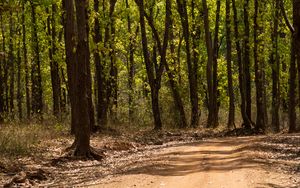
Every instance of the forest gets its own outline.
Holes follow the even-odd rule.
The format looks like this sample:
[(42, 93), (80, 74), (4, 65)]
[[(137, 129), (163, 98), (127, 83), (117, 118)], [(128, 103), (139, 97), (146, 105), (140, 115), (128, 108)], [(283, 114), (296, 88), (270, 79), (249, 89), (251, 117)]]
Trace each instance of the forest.
[[(205, 175), (212, 178), (212, 186), (208, 185), (202, 187), (221, 187), (212, 171), (221, 171), (229, 187), (258, 187), (265, 175), (261, 168), (266, 167), (271, 175), (263, 181), (262, 187), (297, 187), (300, 183), (300, 6), (300, 0), (17, 0), (0, 0), (0, 184), (5, 187), (32, 186), (55, 186), (138, 187), (199, 187), (195, 179)], [(148, 183), (134, 181), (137, 174), (143, 174), (142, 178), (157, 176), (195, 176), (193, 184), (187, 180), (177, 184), (169, 179), (152, 180)], [(235, 180), (241, 169), (247, 169), (259, 165), (254, 184), (238, 184)], [(199, 168), (191, 162), (207, 158), (209, 166)], [(161, 156), (179, 155), (186, 160), (170, 160)], [(107, 176), (122, 173), (111, 183)], [(235, 171), (233, 178), (226, 178), (226, 172)], [(171, 162), (161, 170), (157, 164)], [(278, 169), (271, 169), (270, 163), (278, 163)], [(79, 172), (72, 177), (71, 169)], [(283, 178), (275, 181), (276, 173)], [(156, 164), (151, 165), (151, 159), (155, 159)], [(252, 172), (246, 171), (245, 177)], [(256, 162), (259, 157), (263, 162)], [(211, 182), (208, 178), (203, 182)]]

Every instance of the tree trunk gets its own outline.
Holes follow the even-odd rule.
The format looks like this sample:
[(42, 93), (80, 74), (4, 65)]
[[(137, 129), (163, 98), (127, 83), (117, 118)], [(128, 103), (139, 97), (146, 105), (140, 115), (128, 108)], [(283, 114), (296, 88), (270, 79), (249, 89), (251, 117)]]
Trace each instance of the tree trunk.
[(193, 70), (196, 68), (192, 63), (190, 46), (190, 42), (189, 23), (187, 9), (187, 4), (186, 0), (181, 1), (177, 0), (177, 8), (180, 15), (180, 17), (183, 33), (183, 37), (185, 41), (186, 53), (186, 58), (188, 70), (189, 90), (190, 94), (191, 110), (191, 127), (197, 127), (199, 122), (199, 116), (198, 101), (197, 82), (195, 73), (197, 72)]
[[(1, 60), (0, 58), (0, 124), (4, 122), (4, 85), (5, 87), (4, 82), (3, 73), (5, 61), (5, 57), (4, 56)], [(2, 51), (5, 52), (5, 41), (3, 33), (2, 34), (3, 42), (3, 46), (1, 47), (3, 47)], [(1, 23), (1, 28), (3, 28), (3, 24), (4, 24), (2, 19), (2, 15), (0, 15)]]
[[(49, 49), (50, 66), (51, 70), (51, 81), (52, 87), (53, 107), (53, 115), (57, 118), (59, 118), (60, 112), (60, 103), (61, 85), (60, 80), (58, 62), (54, 59), (56, 59), (55, 56), (57, 51), (56, 42), (56, 24), (55, 15), (57, 7), (55, 3), (53, 3), (52, 6), (52, 19), (50, 15), (49, 14), (48, 21), (48, 35), (52, 37), (49, 41), (50, 48)], [(52, 26), (50, 30), (50, 21)]]
[(262, 13), (264, 2), (260, 2), (257, 0), (255, 0), (254, 24), (254, 53), (255, 73), (256, 95), (256, 104), (257, 108), (256, 121), (256, 127), (255, 127), (257, 131), (265, 131), (266, 123), (267, 125), (266, 118), (265, 109), (266, 107), (264, 95), (265, 95), (264, 78), (264, 59), (263, 55), (264, 49), (263, 51), (264, 45), (263, 47), (263, 42), (260, 36), (263, 32), (263, 27), (261, 21), (263, 18)]
[(295, 81), (297, 72), (296, 71), (296, 61), (298, 62), (298, 66), (299, 66), (300, 58), (300, 0), (293, 0), (293, 23), (294, 31), (292, 40), (292, 44), (291, 48), (292, 52), (291, 57), (290, 74), (290, 78), (289, 83), (290, 81), (289, 98), (289, 132), (292, 133), (297, 131), (296, 120), (296, 114), (295, 109), (296, 103), (295, 88), (296, 84)]
[(153, 64), (150, 60), (149, 54), (148, 51), (148, 43), (146, 33), (145, 21), (144, 19), (145, 15), (144, 8), (144, 4), (143, 0), (136, 0), (136, 2), (139, 8), (140, 20), (141, 31), (142, 43), (144, 60), (146, 67), (147, 74), (149, 83), (151, 90), (152, 114), (153, 112), (154, 122), (155, 126), (154, 129), (158, 130), (162, 129), (162, 124), (160, 115), (159, 102), (159, 97), (158, 97), (160, 86), (160, 80), (163, 68), (161, 65), (160, 70), (157, 74), (158, 74), (155, 79), (154, 73), (154, 69)]
[(9, 110), (10, 116), (13, 120), (14, 118), (14, 108), (15, 90), (15, 64), (14, 66), (15, 58), (13, 52), (13, 41), (14, 35), (13, 20), (13, 16), (12, 12), (10, 12), (9, 23), (9, 50), (8, 54), (9, 64), (10, 79), (9, 94)]
[[(132, 33), (132, 23), (130, 14), (128, 11), (127, 20), (127, 26), (128, 32), (130, 35), (128, 49), (129, 47), (128, 54), (129, 52), (128, 65), (128, 85), (129, 89), (128, 94), (128, 112), (129, 122), (132, 123), (133, 121), (133, 112), (134, 114), (133, 103), (134, 85), (134, 77), (135, 73), (134, 60), (134, 50), (135, 52), (134, 45), (134, 36)], [(126, 7), (129, 11), (129, 5), (128, 0), (126, 0)]]
[(38, 118), (41, 118), (43, 108), (42, 87), (41, 72), (40, 61), (40, 57), (39, 52), (40, 52), (37, 32), (36, 13), (35, 11), (36, 7), (35, 3), (31, 0), (30, 2), (31, 6), (32, 26), (32, 38), (33, 58), (33, 62), (31, 67), (32, 69), (31, 73), (32, 87), (31, 91), (32, 93), (32, 112), (35, 114), (41, 116)]
[(237, 55), (238, 68), (239, 76), (238, 74), (239, 80), (239, 85), (241, 100), (241, 106), (240, 106), (242, 118), (243, 118), (243, 126), (247, 129), (251, 129), (251, 122), (248, 117), (247, 115), (246, 108), (246, 91), (245, 82), (244, 65), (242, 61), (242, 53), (240, 41), (240, 34), (238, 28), (238, 24), (237, 10), (235, 2), (235, 0), (232, 0), (232, 4), (234, 20), (234, 27), (235, 39)]
[(229, 108), (228, 125), (229, 130), (235, 126), (235, 114), (234, 95), (233, 87), (232, 72), (232, 50), (231, 31), (231, 25), (230, 0), (226, 0), (226, 43), (227, 48), (226, 48), (227, 68), (228, 82), (228, 86), (229, 104)]
[(26, 35), (25, 18), (25, 2), (23, 2), (22, 5), (22, 34), (23, 52), (23, 58), (25, 69), (25, 82), (26, 106), (26, 114), (28, 119), (30, 118), (31, 110), (30, 90), (29, 81), (29, 71), (27, 55), (26, 39)]
[(89, 48), (87, 40), (88, 36), (87, 32), (87, 28), (86, 9), (88, 5), (88, 0), (76, 0), (75, 2), (76, 8), (76, 12), (77, 28), (78, 36), (77, 34), (78, 41), (76, 50), (78, 59), (77, 63), (75, 79), (76, 81), (75, 93), (76, 101), (74, 106), (76, 113), (76, 123), (77, 121), (75, 132), (75, 137), (76, 143), (74, 155), (84, 157), (90, 157), (90, 120), (88, 96), (88, 67), (89, 61), (88, 52), (87, 48)]
[(276, 133), (279, 132), (280, 127), (279, 124), (279, 115), (280, 99), (279, 86), (280, 88), (279, 77), (279, 72), (280, 68), (279, 61), (280, 61), (278, 51), (278, 35), (279, 19), (278, 21), (279, 15), (279, 8), (280, 10), (279, 4), (279, 0), (275, 0), (275, 12), (273, 20), (273, 32), (271, 36), (272, 42), (272, 52), (270, 56), (270, 63), (272, 70), (272, 127), (272, 131)]
[(116, 63), (115, 44), (115, 20), (114, 15), (115, 5), (117, 0), (110, 0), (110, 15), (109, 13), (110, 21), (111, 40), (110, 43), (110, 51), (109, 55), (110, 59), (110, 78), (111, 96), (112, 102), (110, 106), (110, 115), (112, 118), (113, 122), (117, 122), (117, 118), (118, 96), (118, 83), (117, 85), (118, 79), (118, 72)]
[(75, 107), (76, 97), (75, 92), (76, 92), (75, 88), (76, 80), (76, 70), (77, 60), (77, 55), (73, 50), (76, 45), (75, 19), (74, 4), (73, 0), (64, 0), (63, 3), (63, 7), (65, 11), (65, 15), (64, 32), (65, 41), (66, 59), (67, 69), (68, 83), (69, 93), (71, 108), (71, 133), (75, 135), (75, 129), (77, 126), (76, 117), (77, 119), (76, 112), (76, 105)]
[(22, 92), (21, 77), (21, 33), (19, 29), (18, 32), (18, 43), (17, 60), (17, 99), (18, 113), (19, 117), (18, 115), (20, 122), (23, 118), (22, 103), (23, 94)]
[(251, 106), (252, 102), (251, 97), (251, 85), (250, 66), (250, 41), (249, 43), (250, 38), (250, 34), (249, 17), (249, 0), (245, 0), (244, 5), (244, 27), (245, 25), (244, 32), (244, 70), (245, 80), (246, 104), (246, 110), (247, 116), (251, 122), (252, 117), (251, 112)]

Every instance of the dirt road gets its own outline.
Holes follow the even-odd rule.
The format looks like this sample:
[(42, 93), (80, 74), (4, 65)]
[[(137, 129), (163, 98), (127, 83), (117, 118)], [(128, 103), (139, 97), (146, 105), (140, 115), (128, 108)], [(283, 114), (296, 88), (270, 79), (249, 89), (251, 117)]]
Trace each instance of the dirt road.
[(141, 188), (230, 188), (267, 187), (281, 188), (292, 187), (297, 187), (293, 181), (292, 177), (286, 174), (276, 171), (268, 161), (250, 158), (251, 152), (245, 149), (248, 143), (253, 142), (252, 138), (229, 138), (227, 139), (215, 139), (207, 140), (194, 144), (183, 145), (168, 147), (159, 152), (154, 154), (148, 159), (144, 159), (141, 164), (139, 163), (130, 167), (125, 172), (115, 176), (107, 177), (99, 184), (91, 187), (118, 188), (136, 187)]

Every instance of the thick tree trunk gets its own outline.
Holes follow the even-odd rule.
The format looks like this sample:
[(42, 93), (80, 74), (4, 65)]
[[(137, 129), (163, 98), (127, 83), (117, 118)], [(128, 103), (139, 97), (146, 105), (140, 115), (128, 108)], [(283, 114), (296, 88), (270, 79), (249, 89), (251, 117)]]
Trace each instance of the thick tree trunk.
[(298, 66), (299, 66), (300, 58), (300, 0), (293, 0), (293, 22), (294, 32), (293, 34), (291, 50), (292, 50), (291, 57), (290, 73), (289, 88), (289, 131), (290, 133), (295, 132), (297, 131), (296, 120), (296, 114), (295, 109), (296, 103), (295, 88), (296, 84), (295, 81), (297, 72), (296, 71), (296, 62), (298, 62)]
[(84, 157), (90, 157), (90, 126), (91, 122), (90, 117), (88, 89), (88, 70), (89, 58), (89, 54), (87, 49), (89, 48), (87, 39), (88, 37), (87, 28), (86, 9), (88, 6), (88, 0), (75, 0), (76, 10), (77, 30), (78, 34), (77, 37), (78, 41), (76, 50), (78, 59), (76, 70), (76, 78), (75, 76), (76, 83), (75, 92), (76, 100), (75, 104), (76, 118), (77, 126), (75, 130), (75, 137), (76, 143), (74, 155)]
[(233, 87), (232, 68), (232, 50), (231, 31), (231, 20), (230, 15), (231, 17), (230, 8), (230, 0), (226, 0), (226, 43), (227, 49), (226, 53), (227, 63), (227, 67), (228, 85), (229, 105), (229, 111), (228, 120), (228, 124), (227, 124), (229, 129), (233, 128), (235, 125), (235, 114), (234, 95)]

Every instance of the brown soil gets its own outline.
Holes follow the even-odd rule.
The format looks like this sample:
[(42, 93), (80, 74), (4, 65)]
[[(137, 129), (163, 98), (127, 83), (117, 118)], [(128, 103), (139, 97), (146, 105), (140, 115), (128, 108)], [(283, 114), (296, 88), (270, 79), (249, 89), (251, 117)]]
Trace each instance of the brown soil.
[[(127, 137), (119, 136), (94, 136), (92, 142), (93, 147), (99, 149), (104, 152), (105, 158), (101, 161), (70, 160), (58, 157), (64, 156), (64, 149), (72, 143), (71, 139), (64, 138), (42, 143), (42, 147), (37, 150), (35, 155), (18, 158), (13, 160), (5, 159), (0, 162), (0, 186), (6, 184), (12, 187), (29, 187), (33, 186), (50, 187), (69, 187), (78, 186), (87, 187), (124, 188), (128, 187), (155, 188), (163, 187), (170, 188), (213, 188), (237, 188), (250, 187), (295, 188), (300, 186), (300, 135), (286, 135), (216, 138), (205, 139), (199, 135), (192, 134), (192, 138), (167, 133), (166, 135), (156, 135), (149, 137), (146, 141), (157, 145), (151, 145), (140, 142), (135, 142)], [(180, 141), (176, 137), (180, 138), (184, 137), (186, 141)], [(162, 140), (157, 142), (158, 138)]]

